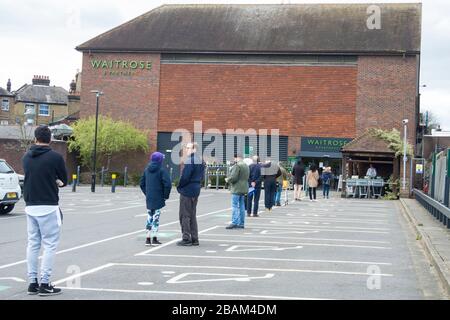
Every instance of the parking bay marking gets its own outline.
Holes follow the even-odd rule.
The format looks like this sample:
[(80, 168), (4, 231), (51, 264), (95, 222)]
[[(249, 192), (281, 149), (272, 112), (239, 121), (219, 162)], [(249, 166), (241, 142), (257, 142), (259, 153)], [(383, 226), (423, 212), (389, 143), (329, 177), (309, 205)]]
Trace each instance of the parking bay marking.
[(391, 247), (371, 246), (356, 245), (340, 244), (315, 243), (284, 242), (280, 242), (259, 240), (255, 241), (247, 240), (228, 240), (224, 241), (223, 239), (217, 240), (219, 239), (203, 239), (202, 241), (220, 242), (241, 243), (264, 243), (282, 245), (290, 245), (309, 246), (307, 245), (314, 246), (337, 247), (355, 248), (374, 249), (388, 250), (392, 249)]
[[(266, 275), (259, 277), (252, 277), (248, 275), (238, 274), (231, 274), (209, 273), (182, 273), (168, 280), (167, 283), (173, 284), (180, 283), (185, 283), (206, 282), (229, 281), (247, 282), (252, 280), (261, 279), (269, 279), (274, 277), (274, 273), (267, 273)], [(223, 276), (227, 278), (214, 278), (194, 280), (180, 280), (192, 276), (197, 276), (195, 275), (208, 276)]]
[[(388, 241), (363, 240), (349, 239), (343, 239), (321, 238), (317, 238), (295, 237), (289, 237), (277, 236), (279, 235), (292, 234), (296, 233), (303, 234), (303, 232), (281, 232), (269, 233), (268, 232), (262, 233), (265, 231), (271, 231), (269, 230), (264, 230), (259, 233), (265, 234), (265, 236), (249, 234), (245, 233), (246, 234), (219, 234), (213, 233), (209, 234), (205, 234), (205, 236), (233, 237), (234, 238), (242, 237), (247, 238), (263, 238), (265, 239), (270, 238), (277, 239), (300, 240), (325, 241), (332, 241), (353, 242), (370, 243), (387, 244), (391, 243)], [(304, 232), (305, 233), (317, 233), (320, 231), (313, 231), (311, 232)]]
[[(304, 246), (286, 247), (284, 248), (275, 246), (271, 246), (247, 245), (234, 245), (224, 250), (229, 252), (231, 251), (236, 252), (257, 251), (265, 251), (270, 250), (277, 251), (281, 251), (293, 249), (300, 249)], [(244, 248), (242, 249), (239, 248)]]
[[(88, 243), (78, 246), (59, 251), (55, 253), (56, 255), (68, 252), (95, 245), (109, 241), (121, 238), (140, 233), (146, 231), (142, 229), (139, 230), (115, 236), (100, 240)], [(25, 263), (28, 261), (26, 260), (22, 260), (16, 262), (4, 265), (0, 265), (0, 269), (2, 269), (14, 266)], [(219, 210), (202, 214), (197, 216), (197, 218), (199, 218), (211, 215), (217, 213), (230, 210), (232, 208), (228, 208), (220, 210)], [(171, 225), (179, 223), (178, 219), (177, 221), (173, 221), (165, 224), (162, 224), (160, 227)], [(38, 258), (40, 259), (43, 257), (41, 256)]]

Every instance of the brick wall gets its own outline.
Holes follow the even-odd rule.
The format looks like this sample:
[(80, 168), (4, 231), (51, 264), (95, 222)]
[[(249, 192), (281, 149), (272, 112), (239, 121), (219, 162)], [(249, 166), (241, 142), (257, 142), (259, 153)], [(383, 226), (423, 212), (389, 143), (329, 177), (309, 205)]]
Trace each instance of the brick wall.
[(355, 136), (356, 81), (357, 70), (355, 66), (336, 67), (326, 66), (272, 66), (250, 65), (162, 64), (161, 69), (160, 101), (158, 131), (169, 132), (179, 128), (185, 128), (192, 131), (194, 120), (203, 120), (203, 129), (216, 128), (223, 131), (227, 128), (280, 129), (280, 135), (297, 136), (314, 136), (351, 137)]
[[(19, 141), (11, 139), (0, 139), (0, 158), (5, 159), (13, 168), (16, 172), (22, 174), (24, 173), (22, 165), (22, 158), (25, 153), (25, 151), (21, 146)], [(67, 149), (67, 143), (63, 141), (52, 141), (50, 147), (56, 152), (62, 155), (66, 163), (66, 167), (69, 175), (74, 171), (73, 169), (76, 165), (74, 155), (70, 154)]]
[[(111, 116), (115, 119), (124, 120), (128, 120), (138, 128), (150, 130), (149, 138), (152, 149), (156, 147), (157, 125), (159, 88), (160, 58), (159, 54), (92, 53), (93, 54), (84, 53), (83, 57), (80, 113), (80, 117), (86, 117), (91, 115), (95, 115), (96, 103), (96, 99), (95, 95), (89, 91), (94, 90), (100, 90), (104, 92), (104, 95), (100, 97), (99, 110), (99, 114)], [(90, 62), (94, 60), (120, 61), (151, 61), (152, 65), (151, 70), (137, 68), (133, 69), (126, 68), (124, 69), (94, 68)], [(111, 75), (109, 71), (131, 71), (134, 75)]]
[(356, 113), (356, 127), (358, 135), (364, 132), (366, 128), (376, 127), (390, 130), (395, 127), (403, 133), (402, 120), (409, 119), (408, 130), (408, 137), (413, 146), (415, 142), (415, 105), (417, 70), (416, 57), (394, 57), (360, 56), (358, 59), (358, 79)]

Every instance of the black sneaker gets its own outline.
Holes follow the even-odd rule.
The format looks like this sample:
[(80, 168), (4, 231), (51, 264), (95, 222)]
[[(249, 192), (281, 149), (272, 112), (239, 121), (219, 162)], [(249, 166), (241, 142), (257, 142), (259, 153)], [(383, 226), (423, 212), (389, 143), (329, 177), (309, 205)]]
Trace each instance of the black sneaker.
[(158, 237), (153, 237), (152, 242), (153, 244), (157, 244), (158, 245), (163, 244), (156, 238)]
[(257, 214), (253, 214), (253, 217), (259, 217), (259, 215)]
[(236, 226), (236, 228), (244, 229), (245, 228), (244, 225), (240, 225)]
[(227, 226), (226, 229), (233, 229), (238, 227), (238, 226), (234, 224), (231, 224)]
[(28, 287), (27, 294), (30, 295), (37, 295), (39, 292), (39, 284), (36, 278), (34, 283), (30, 283)]
[(192, 242), (192, 246), (199, 246), (199, 241), (197, 240), (193, 240)]
[(41, 283), (40, 287), (39, 288), (39, 296), (49, 296), (61, 294), (61, 289), (57, 288), (50, 284)]
[(151, 239), (147, 237), (146, 239), (145, 246), (151, 246), (152, 244)]
[(179, 246), (192, 246), (192, 242), (187, 240), (181, 240), (176, 243)]

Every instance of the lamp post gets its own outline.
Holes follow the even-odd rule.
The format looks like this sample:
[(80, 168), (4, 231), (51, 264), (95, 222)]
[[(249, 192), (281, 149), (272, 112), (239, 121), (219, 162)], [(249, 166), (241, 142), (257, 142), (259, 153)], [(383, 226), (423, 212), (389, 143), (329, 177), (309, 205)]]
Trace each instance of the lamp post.
[(402, 187), (405, 192), (406, 188), (406, 171), (407, 153), (407, 129), (408, 119), (403, 119), (402, 122), (404, 126), (404, 141), (403, 160), (403, 176)]
[(98, 118), (99, 106), (99, 97), (104, 94), (103, 93), (103, 92), (96, 90), (92, 90), (91, 93), (95, 93), (96, 95), (96, 107), (95, 128), (94, 141), (93, 162), (93, 169), (91, 179), (91, 192), (95, 192), (96, 178), (96, 159), (97, 139)]

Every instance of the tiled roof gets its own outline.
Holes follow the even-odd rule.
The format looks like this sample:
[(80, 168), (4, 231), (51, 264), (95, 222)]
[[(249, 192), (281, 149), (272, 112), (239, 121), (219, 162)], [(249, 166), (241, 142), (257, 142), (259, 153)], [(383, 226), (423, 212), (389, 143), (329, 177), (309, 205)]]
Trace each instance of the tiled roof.
[(27, 85), (29, 84), (23, 86), (15, 92), (17, 101), (41, 103), (64, 104), (68, 104), (68, 91), (61, 87), (40, 85)]
[(236, 53), (240, 52), (253, 53), (350, 53), (359, 54), (382, 53), (399, 54), (420, 52), (422, 8), (420, 3), (387, 4), (383, 3), (375, 5), (380, 9), (381, 29), (369, 29), (368, 25), (372, 14), (368, 4), (309, 4), (235, 5), (229, 4), (163, 5), (92, 39), (78, 46), (77, 51), (134, 51), (208, 53)]
[(376, 137), (371, 134), (370, 130), (366, 130), (365, 132), (348, 143), (340, 150), (344, 153), (360, 152), (369, 153), (382, 153), (395, 154), (395, 152), (389, 148), (389, 143), (381, 139)]

